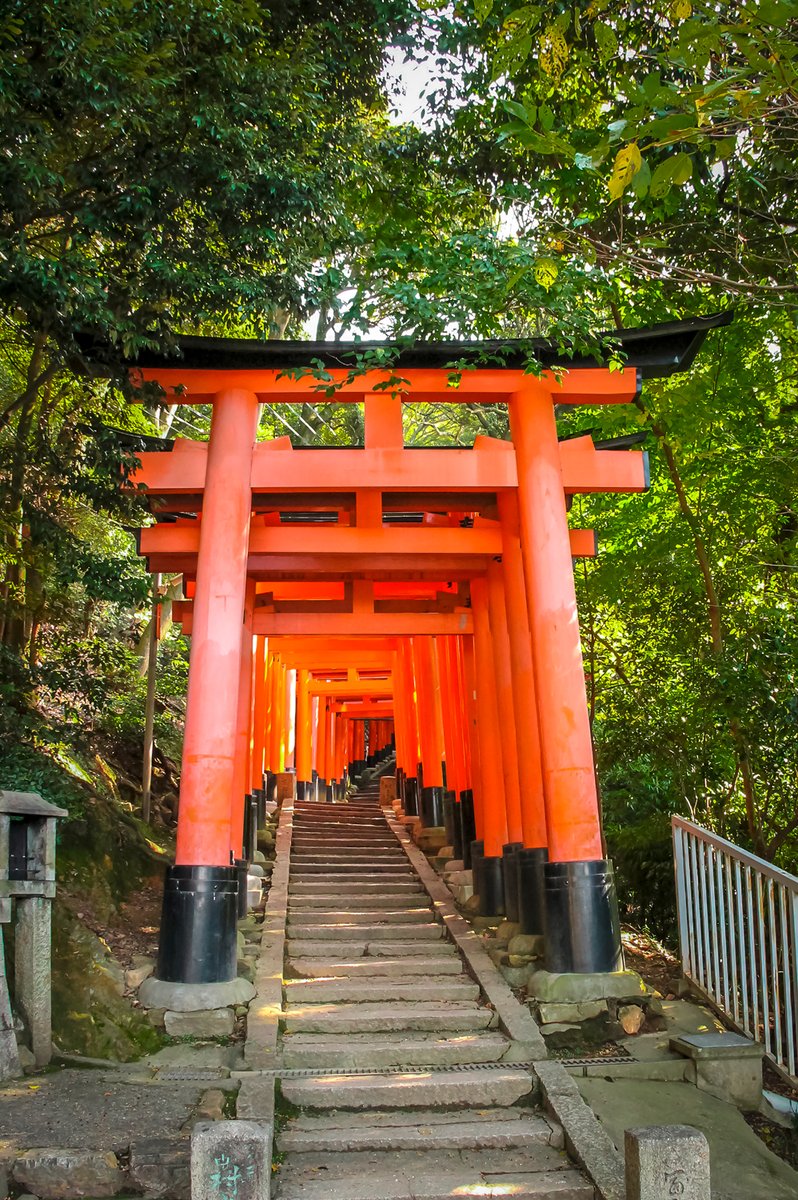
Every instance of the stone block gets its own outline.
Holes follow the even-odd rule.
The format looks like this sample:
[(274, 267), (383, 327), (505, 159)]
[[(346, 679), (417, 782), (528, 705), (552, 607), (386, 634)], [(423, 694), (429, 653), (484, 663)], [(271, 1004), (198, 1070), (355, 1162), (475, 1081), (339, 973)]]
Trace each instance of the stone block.
[(684, 1200), (711, 1200), (709, 1148), (705, 1135), (691, 1126), (674, 1125), (633, 1128), (625, 1131), (625, 1149), (627, 1200), (671, 1200), (674, 1196)]
[[(444, 873), (447, 877), (447, 882), (452, 882), (449, 878), (452, 874), (464, 871), (464, 864), (463, 860), (452, 859), (444, 866)], [(467, 874), (471, 875), (470, 870)], [(467, 882), (471, 882), (470, 878)]]
[(625, 1005), (618, 1008), (618, 1020), (625, 1034), (632, 1036), (638, 1034), (642, 1028), (645, 1022), (645, 1012), (643, 1008), (638, 1005)]
[(470, 900), (474, 897), (474, 890), (472, 884), (462, 884), (452, 888), (453, 894), (456, 904), (464, 908)]
[(544, 948), (544, 939), (542, 935), (532, 935), (518, 933), (508, 941), (508, 951), (512, 954), (519, 954), (534, 956), (542, 956)]
[(131, 965), (125, 972), (125, 986), (128, 991), (134, 991), (138, 989), (144, 981), (152, 975), (155, 965), (154, 960), (148, 957), (140, 955), (133, 956)]
[(217, 1008), (213, 1009), (187, 1012), (165, 1011), (164, 1022), (167, 1034), (176, 1037), (229, 1037), (232, 1033), (236, 1022), (231, 1008)]
[(496, 934), (497, 938), (502, 939), (509, 947), (509, 942), (521, 933), (520, 926), (517, 922), (513, 922), (506, 920), (502, 920), (497, 929)]
[(528, 994), (542, 1002), (578, 1002), (603, 999), (613, 999), (639, 1004), (649, 996), (649, 990), (638, 973), (628, 970), (610, 973), (576, 974), (554, 973), (539, 969), (529, 980)]
[(168, 1197), (172, 1200), (190, 1200), (189, 1153), (189, 1142), (184, 1138), (152, 1138), (131, 1142), (129, 1174), (130, 1182), (150, 1198)]
[(16, 1159), (13, 1165), (13, 1177), (15, 1182), (44, 1200), (77, 1200), (82, 1197), (114, 1196), (125, 1187), (125, 1177), (114, 1154), (109, 1152), (64, 1148), (43, 1148), (29, 1151)]
[(296, 778), (294, 772), (279, 772), (277, 775), (277, 797), (278, 803), (284, 800), (295, 798)]
[(230, 981), (198, 984), (188, 984), (162, 981), (152, 976), (141, 985), (139, 1001), (145, 1008), (170, 1010), (174, 1012), (191, 1012), (208, 1010), (232, 1004), (247, 1003), (255, 996), (255, 988), (250, 982), (240, 977)]
[(466, 871), (461, 869), (461, 870), (446, 871), (446, 882), (450, 887), (463, 885), (472, 886), (473, 882), (473, 875), (471, 870)]
[(396, 799), (396, 781), (394, 776), (389, 775), (381, 777), (380, 782), (380, 805), (390, 805)]
[(270, 1125), (248, 1121), (233, 1120), (216, 1123), (195, 1125), (191, 1137), (191, 1200), (219, 1200), (220, 1195), (235, 1196), (237, 1200), (268, 1200), (270, 1193), (272, 1143), (273, 1130)]
[(508, 963), (500, 965), (500, 970), (503, 977), (511, 988), (520, 988), (525, 986), (529, 977), (530, 969), (529, 965), (523, 966), (513, 966)]
[(691, 1060), (686, 1077), (700, 1089), (749, 1111), (759, 1110), (762, 1094), (762, 1068), (763, 1046), (737, 1034), (727, 1032), (686, 1035), (671, 1038), (669, 1042), (670, 1049)]
[(539, 1005), (539, 1020), (542, 1025), (553, 1024), (578, 1024), (584, 1021), (593, 1019), (607, 1013), (607, 1002), (598, 1000), (579, 1003), (545, 1003)]

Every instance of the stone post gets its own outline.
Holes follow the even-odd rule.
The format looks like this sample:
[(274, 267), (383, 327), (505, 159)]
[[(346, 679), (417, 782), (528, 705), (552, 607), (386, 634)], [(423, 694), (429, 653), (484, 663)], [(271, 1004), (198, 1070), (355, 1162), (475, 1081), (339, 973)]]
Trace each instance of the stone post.
[(52, 1056), (51, 1003), (51, 900), (41, 896), (17, 897), (16, 906), (17, 913), (15, 951), (15, 986), (16, 1002), (24, 1017), (30, 1032), (32, 1053), (37, 1067), (48, 1064)]
[(675, 1125), (642, 1127), (627, 1130), (625, 1134), (626, 1182), (626, 1200), (711, 1200), (709, 1148), (706, 1138), (698, 1129), (688, 1126)]
[(196, 1124), (191, 1134), (191, 1200), (270, 1200), (272, 1129), (269, 1124), (238, 1120), (229, 1120)]

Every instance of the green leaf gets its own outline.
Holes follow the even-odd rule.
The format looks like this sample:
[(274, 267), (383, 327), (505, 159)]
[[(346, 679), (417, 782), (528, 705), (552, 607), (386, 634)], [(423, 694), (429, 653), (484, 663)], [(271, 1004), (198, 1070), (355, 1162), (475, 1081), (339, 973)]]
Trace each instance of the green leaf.
[(637, 142), (631, 142), (620, 150), (616, 156), (611, 177), (608, 182), (608, 187), (612, 201), (619, 199), (642, 166), (642, 158)]

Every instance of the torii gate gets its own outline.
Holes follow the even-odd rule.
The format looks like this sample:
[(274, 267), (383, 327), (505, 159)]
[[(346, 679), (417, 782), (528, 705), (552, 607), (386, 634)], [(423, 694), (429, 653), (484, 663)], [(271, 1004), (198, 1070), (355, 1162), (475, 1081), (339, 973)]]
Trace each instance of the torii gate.
[[(471, 755), (477, 757), (486, 880), (500, 880), (510, 805), (526, 851), (536, 857), (545, 888), (547, 965), (556, 970), (614, 970), (622, 961), (611, 867), (604, 858), (571, 561), (574, 549), (595, 552), (591, 533), (568, 530), (566, 497), (583, 491), (643, 491), (648, 483), (644, 453), (596, 449), (589, 437), (557, 442), (555, 405), (629, 403), (638, 395), (642, 378), (687, 367), (709, 329), (727, 320), (712, 318), (621, 334), (629, 366), (614, 372), (537, 345), (546, 370), (538, 377), (524, 372), (526, 345), (477, 346), (476, 354), (493, 351), (503, 366), (467, 368), (454, 388), (447, 364), (474, 354), (474, 345), (429, 345), (400, 350), (393, 371), (351, 372), (343, 363), (364, 344), (255, 343), (199, 338), (182, 339), (183, 362), (144, 354), (136, 365), (141, 378), (159, 382), (173, 403), (214, 404), (209, 443), (175, 442), (171, 453), (145, 453), (134, 482), (146, 484), (161, 513), (202, 513), (141, 531), (141, 548), (153, 568), (196, 574), (191, 620), (192, 639), (176, 861), (167, 883), (158, 978), (183, 983), (224, 982), (235, 975), (235, 916), (219, 885), (234, 881), (231, 831), (240, 811), (242, 680), (250, 679), (252, 635), (274, 639), (358, 637), (399, 640), (394, 717), (408, 716), (408, 670), (413, 670), (419, 704), (435, 694), (433, 639), (454, 639)], [(255, 443), (259, 403), (329, 402), (310, 376), (285, 372), (321, 360), (339, 401), (364, 403), (365, 449), (293, 450), (287, 439)], [(472, 449), (409, 449), (402, 442), (402, 403), (428, 401), (508, 403), (512, 443), (479, 437)], [(279, 601), (271, 587), (267, 603), (258, 605), (257, 583), (344, 581), (344, 597)], [(467, 587), (424, 605), (380, 597), (381, 583), (434, 580)], [(437, 791), (443, 782), (433, 757), (446, 738), (442, 719), (418, 723), (426, 789)], [(439, 515), (411, 525), (400, 523), (407, 510)], [(503, 730), (499, 717), (509, 711), (516, 728)], [(333, 514), (331, 524), (318, 525), (317, 513)], [(409, 663), (406, 639), (419, 643)]]

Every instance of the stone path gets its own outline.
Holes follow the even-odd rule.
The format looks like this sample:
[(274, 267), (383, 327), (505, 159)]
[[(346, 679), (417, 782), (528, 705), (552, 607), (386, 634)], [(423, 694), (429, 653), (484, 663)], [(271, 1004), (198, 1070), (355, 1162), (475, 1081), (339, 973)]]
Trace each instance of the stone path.
[(290, 1072), (281, 1079), (282, 1106), (292, 1114), (281, 1119), (276, 1148), (285, 1155), (272, 1192), (277, 1200), (428, 1200), (463, 1195), (488, 1196), (512, 1195), (517, 1200), (592, 1200), (595, 1191), (562, 1151), (563, 1132), (534, 1105), (534, 1075), (513, 1063), (514, 1044), (497, 1028), (496, 1015), (463, 967), (457, 950), (433, 912), (431, 902), (379, 808), (377, 792), (369, 790), (347, 805), (298, 803), (295, 808), (289, 884), (281, 1068), (314, 1068), (305, 1078)]

